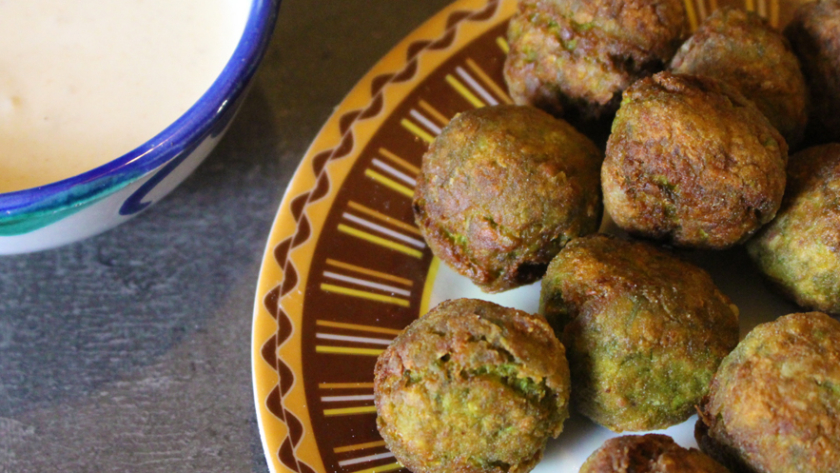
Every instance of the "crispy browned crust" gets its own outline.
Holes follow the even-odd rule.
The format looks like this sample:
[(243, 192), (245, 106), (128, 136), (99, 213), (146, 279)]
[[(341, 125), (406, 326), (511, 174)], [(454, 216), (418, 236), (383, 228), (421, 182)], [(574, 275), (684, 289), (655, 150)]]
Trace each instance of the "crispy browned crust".
[(694, 411), (694, 407), (708, 391), (708, 385), (720, 362), (737, 343), (739, 330), (737, 310), (728, 297), (721, 293), (706, 271), (646, 243), (630, 241), (604, 235), (593, 235), (573, 240), (551, 263), (542, 284), (541, 310), (561, 337), (566, 348), (574, 385), (572, 396), (576, 409), (600, 424), (614, 431), (639, 431), (660, 429), (686, 420)]
[(625, 92), (623, 102), (614, 122), (602, 171), (602, 183), (605, 207), (618, 226), (635, 235), (661, 240), (683, 247), (722, 249), (741, 243), (774, 217), (783, 197), (788, 148), (784, 139), (755, 105), (727, 84), (705, 77), (679, 75), (663, 72), (637, 82)]
[(796, 12), (793, 20), (785, 29), (784, 34), (790, 40), (793, 50), (799, 58), (803, 73), (810, 90), (812, 106), (809, 129), (809, 138), (819, 142), (840, 141), (840, 84), (840, 0), (821, 0), (804, 3)]
[(795, 148), (802, 138), (808, 118), (808, 90), (797, 58), (794, 54), (787, 39), (758, 14), (731, 7), (722, 7), (708, 17), (678, 51), (671, 62), (670, 69), (673, 73), (701, 75), (725, 81), (755, 103), (762, 112), (785, 138), (791, 148)]
[(755, 328), (722, 363), (712, 382), (708, 399), (700, 406), (700, 418), (704, 425), (697, 428), (698, 442), (707, 453), (747, 465), (739, 471), (766, 473), (820, 473), (835, 471), (840, 462), (840, 349), (840, 323), (823, 313), (813, 312), (788, 315)]
[(376, 361), (374, 389), (378, 428), (389, 448), (401, 463), (415, 473), (457, 472), (462, 473), (523, 473), (531, 470), (541, 458), (547, 439), (560, 434), (564, 420), (568, 417), (569, 373), (563, 347), (542, 317), (479, 300), (459, 299), (444, 302), (410, 325)]
[(745, 464), (734, 450), (725, 445), (718, 442), (713, 438), (708, 435), (708, 426), (702, 417), (702, 409), (698, 408), (700, 412), (700, 417), (695, 425), (694, 436), (700, 449), (716, 461), (727, 468), (732, 473), (760, 473)]
[(570, 239), (597, 231), (602, 213), (599, 179), (599, 169), (603, 158), (596, 146), (567, 123), (532, 107), (520, 106), (496, 106), (465, 112), (455, 117), (436, 139), (424, 157), (414, 196), (414, 209), (416, 221), (434, 254), (458, 272), (468, 277), (485, 292), (498, 292), (539, 280), (552, 258)]
[(782, 205), (775, 219), (747, 243), (747, 249), (753, 261), (775, 288), (798, 305), (805, 308), (840, 315), (840, 144), (834, 143), (806, 149), (792, 156), (788, 171), (788, 183)]
[(560, 117), (572, 108), (590, 119), (614, 113), (621, 99), (621, 92), (636, 80), (661, 70), (670, 59), (687, 33), (685, 9), (680, 0), (520, 0), (517, 14), (512, 18), (508, 32), (510, 48), (504, 71), (511, 95), (517, 103), (534, 105)]
[(680, 446), (667, 436), (658, 434), (648, 434), (641, 436), (625, 436), (613, 438), (608, 440), (588, 458), (581, 468), (579, 473), (729, 473), (727, 469), (708, 456), (695, 449), (686, 449)]

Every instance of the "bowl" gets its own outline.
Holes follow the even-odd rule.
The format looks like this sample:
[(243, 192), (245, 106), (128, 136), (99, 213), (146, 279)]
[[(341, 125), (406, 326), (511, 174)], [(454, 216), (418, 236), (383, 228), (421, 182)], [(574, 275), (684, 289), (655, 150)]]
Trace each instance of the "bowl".
[(139, 147), (96, 168), (62, 180), (37, 187), (0, 194), (0, 255), (38, 251), (72, 243), (95, 235), (117, 226), (144, 211), (175, 188), (205, 159), (221, 138), (242, 102), (256, 70), (267, 48), (278, 15), (280, 0), (252, 0), (243, 33), (226, 65), (207, 91), (179, 118)]

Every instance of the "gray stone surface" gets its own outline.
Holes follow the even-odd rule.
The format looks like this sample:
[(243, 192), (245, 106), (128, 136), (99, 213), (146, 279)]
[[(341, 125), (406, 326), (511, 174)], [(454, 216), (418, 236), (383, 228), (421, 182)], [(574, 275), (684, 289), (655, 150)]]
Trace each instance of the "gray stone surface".
[(144, 214), (114, 230), (78, 244), (34, 254), (0, 258), (0, 472), (267, 472), (258, 432), (251, 384), (250, 333), (255, 285), (265, 241), (284, 190), (307, 147), (334, 108), (355, 83), (392, 45), (449, 2), (442, 0), (284, 0), (273, 42), (240, 114), (214, 153), (182, 186)]

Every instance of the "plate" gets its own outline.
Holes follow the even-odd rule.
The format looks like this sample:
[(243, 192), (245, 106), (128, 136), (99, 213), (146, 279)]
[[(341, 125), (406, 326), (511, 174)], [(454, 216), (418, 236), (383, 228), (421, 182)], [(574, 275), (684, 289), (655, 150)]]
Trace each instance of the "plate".
[[(434, 258), (413, 222), (411, 198), (422, 155), (436, 135), (455, 113), (490, 104), (510, 103), (502, 77), (507, 22), (517, 8), (515, 0), (458, 0), (439, 13), (396, 46), (352, 90), (318, 134), (296, 172), (282, 202), (268, 240), (257, 287), (253, 325), (252, 354), (255, 401), (260, 432), (269, 468), (274, 472), (316, 472), (373, 473), (403, 470), (376, 431), (372, 384), (375, 359), (405, 326), (445, 298), (476, 297), (536, 313), (539, 295), (539, 284), (489, 296)], [(686, 257), (709, 271), (720, 288), (741, 308), (741, 335), (759, 323), (796, 311), (796, 307), (775, 296), (763, 284), (741, 248), (722, 252), (687, 252)], [(559, 438), (549, 442), (544, 459), (534, 472), (577, 471), (585, 459), (613, 433), (574, 413)], [(711, 0), (685, 0), (692, 29), (719, 5), (734, 3), (767, 17), (775, 26), (792, 17), (797, 1), (747, 0), (743, 3)], [(693, 419), (664, 431), (683, 446), (694, 446)]]

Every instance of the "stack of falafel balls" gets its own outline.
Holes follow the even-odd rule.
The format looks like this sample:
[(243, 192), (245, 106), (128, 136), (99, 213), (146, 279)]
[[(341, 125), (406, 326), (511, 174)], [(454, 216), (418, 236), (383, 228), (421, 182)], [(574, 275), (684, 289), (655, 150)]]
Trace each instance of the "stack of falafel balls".
[[(623, 436), (609, 440), (586, 461), (581, 472), (840, 472), (840, 323), (825, 313), (840, 315), (840, 144), (830, 142), (840, 139), (840, 0), (822, 0), (802, 6), (783, 34), (755, 14), (729, 7), (713, 12), (689, 38), (682, 0), (520, 0), (508, 31), (510, 50), (503, 72), (516, 105), (488, 107), (462, 113), (452, 120), (425, 153), (414, 199), (415, 218), (434, 254), (486, 292), (500, 292), (542, 279), (539, 315), (472, 299), (447, 300), (410, 325), (380, 357), (374, 371), (378, 429), (398, 460), (413, 472), (528, 472), (540, 461), (548, 438), (560, 435), (570, 407), (615, 432), (658, 430), (700, 415), (694, 432), (702, 451), (683, 448), (664, 435)], [(788, 315), (755, 328), (739, 343), (738, 309), (705, 272), (671, 252), (672, 248), (719, 250), (742, 244), (770, 283), (808, 312)], [(575, 127), (612, 121), (605, 151)], [(604, 209), (623, 235), (598, 234)]]

